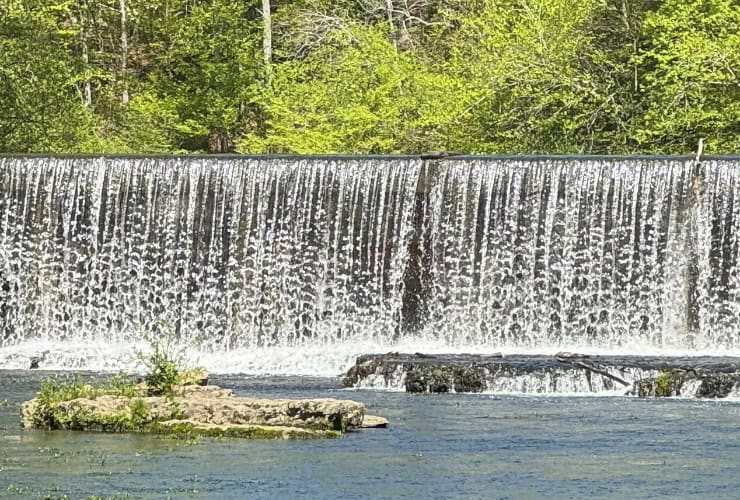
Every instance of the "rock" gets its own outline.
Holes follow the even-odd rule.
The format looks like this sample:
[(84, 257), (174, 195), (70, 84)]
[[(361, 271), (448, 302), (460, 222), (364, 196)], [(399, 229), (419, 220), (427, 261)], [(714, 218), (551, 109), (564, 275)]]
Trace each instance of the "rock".
[(213, 385), (187, 385), (185, 386), (176, 386), (173, 390), (173, 394), (177, 395), (184, 398), (224, 398), (233, 396), (233, 390), (223, 388)]
[(555, 356), (541, 355), (510, 355), (436, 354), (432, 356), (419, 353), (411, 354), (390, 353), (360, 356), (343, 380), (344, 386), (361, 387), (366, 384), (378, 387), (384, 379), (389, 389), (401, 388), (410, 393), (481, 392), (487, 390), (521, 390), (542, 393), (576, 389), (586, 392), (615, 391), (619, 390), (644, 397), (675, 395), (705, 397), (725, 397), (740, 385), (740, 358), (726, 357), (678, 357), (586, 355), (568, 352), (559, 352)]
[(92, 397), (84, 397), (49, 403), (35, 398), (21, 405), (21, 421), (24, 428), (91, 430), (111, 432), (171, 432), (177, 434), (219, 435), (241, 437), (301, 438), (308, 437), (335, 437), (348, 430), (362, 426), (365, 408), (363, 404), (355, 401), (326, 398), (292, 400), (288, 399), (260, 399), (234, 396), (231, 390), (213, 386), (188, 385), (176, 387), (169, 396), (146, 396), (146, 387), (139, 384), (134, 397), (109, 394)]
[(389, 424), (388, 420), (383, 417), (376, 416), (370, 415), (365, 415), (362, 422), (360, 428), (387, 428)]
[(740, 386), (740, 374), (735, 373), (733, 374), (712, 374), (702, 377), (701, 384), (697, 390), (696, 397), (709, 398), (725, 398), (732, 392), (734, 388)]
[(455, 392), (483, 392), (486, 388), (485, 371), (482, 367), (471, 364), (464, 367), (456, 369), (454, 373), (454, 386)]
[(642, 379), (635, 382), (633, 388), (632, 393), (640, 397), (663, 397), (680, 396), (683, 385), (691, 376), (695, 377), (696, 373), (685, 370), (679, 369), (673, 369), (669, 370), (662, 370), (653, 377)]
[(363, 380), (376, 373), (378, 369), (383, 365), (383, 359), (385, 356), (392, 357), (396, 355), (393, 352), (388, 354), (375, 357), (369, 356), (359, 356), (354, 366), (350, 368), (343, 380), (343, 385), (347, 387), (353, 387), (360, 383)]
[(676, 369), (662, 370), (654, 376), (636, 381), (631, 394), (641, 397), (662, 397), (679, 396), (703, 398), (727, 398), (736, 387), (740, 387), (740, 372), (711, 372), (704, 367), (695, 369)]
[(183, 416), (200, 422), (216, 424), (236, 424), (305, 427), (317, 429), (344, 431), (361, 425), (364, 412), (364, 405), (351, 401), (344, 401), (333, 399), (289, 400), (275, 400), (229, 397), (223, 398), (185, 397), (176, 399)]
[(407, 392), (416, 393), (430, 392), (435, 393), (460, 392), (482, 392), (485, 388), (485, 373), (481, 367), (471, 364), (459, 366), (415, 365), (407, 366), (405, 386)]
[(29, 369), (33, 370), (34, 369), (38, 369), (39, 367), (40, 358), (36, 357), (32, 357), (30, 360), (30, 364)]

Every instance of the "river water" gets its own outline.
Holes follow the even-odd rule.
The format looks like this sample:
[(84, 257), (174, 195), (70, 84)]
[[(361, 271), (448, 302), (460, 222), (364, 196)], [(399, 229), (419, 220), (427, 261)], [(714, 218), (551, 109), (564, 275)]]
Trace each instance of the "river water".
[(350, 433), (337, 440), (305, 441), (251, 441), (226, 439), (185, 442), (156, 436), (65, 432), (23, 431), (19, 429), (19, 403), (33, 396), (45, 372), (0, 370), (0, 498), (85, 498), (91, 495), (137, 498), (499, 498), (568, 498), (592, 496), (603, 498), (738, 498), (740, 453), (740, 402), (685, 399), (642, 399), (623, 397), (528, 396), (512, 394), (475, 394), (413, 395), (397, 392), (344, 390), (333, 378), (214, 376), (211, 382), (234, 390), (236, 394), (272, 397), (336, 397), (363, 401), (370, 412), (390, 418), (391, 428)]

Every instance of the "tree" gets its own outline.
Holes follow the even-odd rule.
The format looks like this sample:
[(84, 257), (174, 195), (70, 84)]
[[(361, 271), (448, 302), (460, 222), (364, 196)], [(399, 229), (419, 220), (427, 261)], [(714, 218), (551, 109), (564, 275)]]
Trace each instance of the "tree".
[(131, 122), (148, 126), (159, 138), (154, 143), (147, 141), (154, 150), (166, 146), (169, 150), (222, 152), (231, 151), (237, 135), (257, 127), (259, 111), (256, 103), (263, 87), (263, 56), (259, 42), (262, 32), (260, 24), (247, 18), (243, 3), (233, 0), (214, 0), (210, 2), (175, 2), (168, 8), (157, 7), (158, 22), (146, 28), (151, 30), (147, 57), (152, 60), (141, 89), (132, 99), (123, 126), (129, 145), (140, 136), (140, 128), (128, 126)]
[(451, 55), (446, 72), (463, 76), (466, 86), (464, 112), (449, 124), (450, 146), (454, 149), (476, 152), (503, 152), (554, 153), (596, 151), (608, 148), (602, 139), (618, 109), (609, 81), (594, 63), (608, 56), (596, 44), (588, 28), (601, 4), (594, 0), (512, 0), (503, 2), (481, 2), (451, 13), (460, 27), (452, 36), (449, 50)]
[(83, 67), (71, 54), (78, 35), (75, 27), (62, 24), (59, 19), (68, 19), (67, 3), (36, 8), (28, 8), (22, 1), (12, 1), (5, 4), (0, 20), (0, 102), (2, 106), (0, 113), (0, 152), (90, 151), (101, 147), (96, 132), (96, 118), (86, 109), (79, 85), (84, 80)]
[(262, 0), (263, 37), (263, 57), (269, 81), (270, 77), (272, 61), (272, 24), (270, 0)]
[(737, 152), (740, 148), (740, 36), (740, 6), (735, 0), (664, 0), (657, 11), (646, 17), (644, 30), (649, 42), (643, 54), (636, 58), (646, 70), (642, 91), (646, 109), (637, 132), (637, 140), (647, 149), (658, 152), (687, 153), (692, 151), (700, 137), (706, 137), (707, 150), (715, 152)]
[(344, 20), (333, 24), (304, 58), (281, 63), (275, 70), (272, 93), (266, 97), (263, 105), (267, 116), (265, 133), (246, 133), (239, 144), (239, 151), (282, 153), (382, 153), (422, 151), (431, 147), (438, 138), (429, 133), (455, 109), (443, 100), (452, 90), (447, 79), (434, 73), (407, 53), (399, 52), (389, 40), (386, 27), (363, 27)]

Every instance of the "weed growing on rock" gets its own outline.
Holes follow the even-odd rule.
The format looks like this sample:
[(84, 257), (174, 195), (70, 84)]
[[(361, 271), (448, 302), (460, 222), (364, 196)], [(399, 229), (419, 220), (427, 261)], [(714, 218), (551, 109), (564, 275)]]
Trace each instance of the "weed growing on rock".
[(185, 366), (185, 356), (181, 349), (176, 348), (176, 332), (167, 321), (161, 321), (158, 330), (143, 335), (149, 346), (149, 352), (138, 352), (137, 357), (146, 369), (145, 381), (150, 395), (171, 395), (174, 387), (180, 383), (180, 378)]
[(86, 381), (80, 374), (72, 377), (60, 378), (52, 377), (42, 380), (39, 392), (36, 397), (37, 404), (32, 416), (36, 424), (43, 428), (80, 428), (85, 426), (87, 416), (78, 412), (61, 412), (58, 403), (80, 398), (93, 399), (106, 395), (132, 397), (137, 390), (132, 380), (123, 374), (118, 374), (107, 383), (97, 383)]
[(672, 381), (671, 374), (662, 370), (655, 378), (655, 397), (668, 397), (672, 395)]
[(133, 381), (124, 374), (117, 374), (107, 383), (96, 383), (87, 381), (79, 374), (72, 377), (62, 378), (47, 378), (42, 381), (37, 397), (41, 404), (48, 404), (80, 398), (94, 399), (103, 395), (111, 395), (131, 397), (136, 394), (136, 387)]

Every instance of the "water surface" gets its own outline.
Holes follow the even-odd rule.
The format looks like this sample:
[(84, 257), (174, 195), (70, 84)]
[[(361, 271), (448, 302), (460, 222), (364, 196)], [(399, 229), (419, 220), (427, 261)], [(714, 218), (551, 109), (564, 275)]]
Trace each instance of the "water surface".
[(234, 389), (237, 394), (273, 397), (340, 397), (364, 401), (369, 412), (390, 418), (391, 428), (350, 433), (337, 440), (305, 441), (248, 441), (229, 439), (184, 442), (153, 436), (19, 430), (19, 402), (32, 396), (45, 373), (0, 370), (0, 498), (22, 498), (107, 496), (118, 495), (133, 498), (521, 498), (551, 497), (647, 498), (672, 497), (736, 498), (740, 485), (740, 402), (678, 399), (649, 400), (621, 397), (581, 397), (478, 394), (412, 395), (404, 393), (342, 390), (337, 379), (228, 376), (212, 377), (213, 383)]

